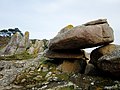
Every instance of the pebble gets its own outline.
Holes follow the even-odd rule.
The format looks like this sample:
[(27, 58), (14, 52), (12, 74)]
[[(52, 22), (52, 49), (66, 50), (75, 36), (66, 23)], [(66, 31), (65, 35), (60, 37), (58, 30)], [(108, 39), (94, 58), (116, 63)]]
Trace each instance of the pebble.
[(0, 79), (4, 78), (3, 77), (3, 74), (0, 74)]
[(52, 72), (48, 72), (46, 76), (44, 77), (46, 78), (50, 77), (52, 74)]
[(25, 82), (27, 80), (25, 78), (21, 80), (21, 83)]

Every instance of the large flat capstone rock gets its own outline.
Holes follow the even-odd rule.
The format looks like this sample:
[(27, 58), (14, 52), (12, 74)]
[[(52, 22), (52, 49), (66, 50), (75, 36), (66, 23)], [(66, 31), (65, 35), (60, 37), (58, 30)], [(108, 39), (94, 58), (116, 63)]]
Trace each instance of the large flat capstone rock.
[(107, 22), (107, 20), (105, 19), (101, 19), (93, 21), (92, 21), (82, 25), (74, 27), (71, 27), (68, 31), (68, 29), (62, 33), (60, 33), (52, 39), (50, 40), (49, 45), (49, 49), (52, 50), (68, 49), (78, 49), (89, 48), (102, 45), (110, 43), (114, 41), (114, 37), (112, 28), (111, 28)]

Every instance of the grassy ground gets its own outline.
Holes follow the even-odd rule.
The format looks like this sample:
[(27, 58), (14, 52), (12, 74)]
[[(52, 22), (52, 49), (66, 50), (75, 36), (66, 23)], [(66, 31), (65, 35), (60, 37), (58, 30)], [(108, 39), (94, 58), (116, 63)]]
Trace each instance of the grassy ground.
[(0, 60), (8, 60), (6, 61), (13, 60), (24, 60), (28, 59), (35, 58), (34, 55), (31, 55), (25, 52), (24, 52), (20, 54), (16, 54), (9, 56), (0, 56)]

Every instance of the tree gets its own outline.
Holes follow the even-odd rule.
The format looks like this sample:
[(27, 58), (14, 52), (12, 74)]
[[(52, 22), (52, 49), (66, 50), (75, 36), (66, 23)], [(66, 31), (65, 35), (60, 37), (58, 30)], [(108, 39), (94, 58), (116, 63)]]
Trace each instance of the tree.
[(0, 31), (0, 36), (1, 36), (5, 37), (9, 35), (8, 34), (7, 35), (8, 31), (4, 29)]
[(6, 37), (10, 37), (17, 32), (19, 32), (23, 37), (23, 33), (17, 28), (13, 29), (7, 29), (9, 30), (4, 29), (0, 31), (0, 36)]

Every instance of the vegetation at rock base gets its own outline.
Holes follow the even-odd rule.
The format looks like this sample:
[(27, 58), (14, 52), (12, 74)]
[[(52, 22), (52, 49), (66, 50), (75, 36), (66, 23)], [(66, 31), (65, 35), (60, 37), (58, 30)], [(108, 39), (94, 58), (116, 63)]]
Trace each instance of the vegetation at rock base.
[[(42, 63), (40, 63), (39, 67), (35, 68), (34, 70), (30, 70), (30, 68), (28, 68), (21, 73), (21, 74), (17, 76), (15, 81), (13, 82), (17, 85), (26, 85), (24, 86), (31, 85), (36, 85), (34, 84), (49, 82), (50, 77), (51, 79), (51, 80), (55, 77), (57, 77), (59, 81), (61, 81), (68, 80), (69, 76), (68, 78), (68, 74), (64, 73), (66, 74), (63, 74), (58, 70), (56, 70), (56, 65), (55, 65), (49, 62), (47, 64), (46, 61), (44, 62), (43, 58), (39, 61), (42, 61)], [(57, 73), (61, 73), (61, 74), (57, 74)], [(54, 80), (53, 81), (54, 83)]]
[[(29, 68), (28, 68), (22, 72), (22, 73), (18, 75), (13, 83), (17, 85), (24, 86), (25, 89), (29, 89), (31, 90), (32, 88), (36, 88), (35, 90), (39, 89), (46, 90), (44, 89), (56, 90), (55, 88), (57, 88), (57, 90), (83, 90), (83, 89), (88, 90), (107, 90), (107, 88), (112, 88), (108, 90), (119, 90), (120, 88), (120, 82), (115, 80), (113, 80), (109, 78), (96, 77), (92, 76), (88, 76), (80, 74), (70, 74), (64, 73), (59, 70), (58, 69), (56, 65), (52, 63), (51, 64), (51, 60), (50, 63), (48, 59), (46, 62), (46, 58), (42, 57), (40, 60), (40, 65), (33, 70)], [(70, 81), (71, 83), (69, 86)]]
[(16, 54), (9, 56), (0, 56), (0, 60), (24, 60), (34, 58), (34, 55), (29, 54), (26, 52), (24, 52), (20, 54)]
[(57, 90), (74, 90), (74, 86), (65, 86), (67, 87), (62, 87), (59, 89)]

